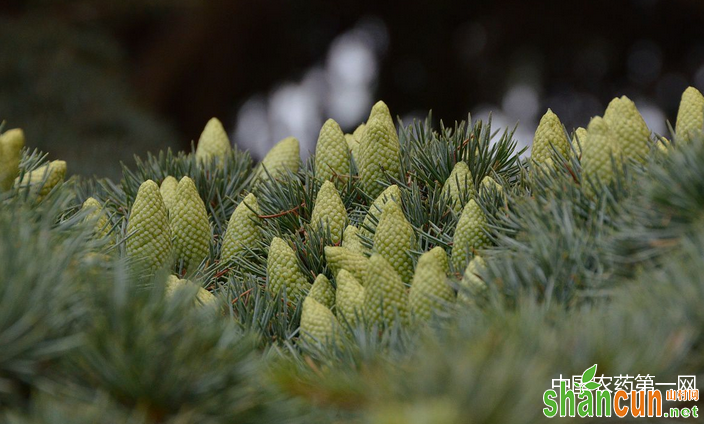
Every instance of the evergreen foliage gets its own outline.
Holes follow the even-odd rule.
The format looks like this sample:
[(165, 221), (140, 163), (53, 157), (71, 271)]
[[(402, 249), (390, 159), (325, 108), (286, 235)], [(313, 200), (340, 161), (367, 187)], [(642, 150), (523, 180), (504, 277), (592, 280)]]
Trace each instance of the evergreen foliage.
[[(167, 423), (287, 422), (394, 423), (537, 422), (543, 417), (540, 398), (556, 374), (572, 375), (595, 363), (606, 373), (649, 373), (665, 380), (678, 374), (703, 375), (704, 269), (704, 135), (692, 129), (692, 110), (686, 112), (686, 136), (661, 149), (655, 137), (647, 138), (631, 104), (622, 99), (623, 114), (609, 117), (621, 128), (613, 133), (606, 119), (571, 137), (551, 114), (550, 137), (542, 137), (540, 160), (523, 159), (510, 130), (492, 131), (491, 122), (471, 121), (435, 127), (431, 118), (398, 127), (398, 170), (371, 173), (361, 180), (354, 155), (347, 155), (349, 174), (316, 172), (316, 157), (298, 167), (254, 168), (248, 154), (235, 149), (215, 156), (162, 152), (123, 168), (122, 181), (61, 178), (49, 190), (32, 193), (21, 182), (48, 163), (46, 154), (24, 148), (11, 186), (0, 194), (0, 421), (15, 423), (102, 422)], [(187, 198), (198, 206), (199, 229), (212, 227), (211, 243), (185, 268), (160, 251), (158, 261), (146, 273), (129, 254), (147, 232), (137, 230), (145, 184), (164, 232), (173, 225), (175, 205), (167, 210), (159, 185), (169, 177), (192, 182)], [(376, 105), (367, 127), (394, 141), (388, 110)], [(626, 149), (595, 149), (601, 142), (613, 146), (625, 143)], [(637, 134), (625, 141), (618, 138), (628, 129), (636, 128)], [(363, 145), (374, 138), (361, 129)], [(598, 173), (589, 164), (598, 152)], [(318, 196), (330, 203), (316, 210)], [(335, 133), (337, 148), (344, 141)]]

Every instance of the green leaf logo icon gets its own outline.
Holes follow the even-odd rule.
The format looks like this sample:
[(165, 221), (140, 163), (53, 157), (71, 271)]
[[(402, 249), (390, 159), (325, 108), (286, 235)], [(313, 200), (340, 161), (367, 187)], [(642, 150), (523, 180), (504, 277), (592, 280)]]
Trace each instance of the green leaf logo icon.
[(594, 382), (591, 382), (584, 384), (584, 386), (587, 390), (592, 390), (596, 389), (601, 385), (598, 383)]
[(598, 364), (594, 364), (593, 366), (584, 371), (582, 375), (582, 379), (581, 384), (582, 388), (588, 390), (592, 390), (598, 388), (601, 384), (592, 381), (596, 373), (597, 365)]
[(594, 365), (583, 372), (582, 377), (582, 381), (581, 379), (582, 384), (584, 384), (590, 382), (594, 377), (596, 373), (597, 365), (598, 364), (594, 364)]

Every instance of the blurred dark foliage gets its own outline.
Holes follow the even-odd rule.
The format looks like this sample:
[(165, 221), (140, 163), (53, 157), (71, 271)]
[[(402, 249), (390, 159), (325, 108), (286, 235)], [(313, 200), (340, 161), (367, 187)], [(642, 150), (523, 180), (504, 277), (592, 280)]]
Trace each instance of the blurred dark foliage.
[(216, 115), (230, 124), (239, 105), (253, 94), (265, 92), (282, 81), (299, 77), (309, 67), (324, 60), (330, 41), (366, 16), (377, 16), (387, 27), (390, 45), (382, 59), (375, 98), (383, 98), (397, 115), (433, 109), (435, 115), (448, 120), (461, 119), (479, 104), (500, 104), (505, 91), (518, 80), (537, 87), (542, 109), (553, 107), (568, 127), (586, 124), (585, 118), (601, 113), (607, 101), (618, 93), (650, 100), (671, 119), (684, 86), (697, 84), (694, 77), (704, 61), (704, 2), (697, 0), (639, 0), (574, 2), (553, 0), (533, 1), (509, 0), (379, 2), (375, 1), (261, 1), (255, 2), (188, 0), (11, 0), (0, 4), (0, 115), (11, 127), (25, 127), (29, 144), (67, 160), (72, 173), (118, 176), (118, 160), (129, 161), (134, 154), (165, 147), (188, 148), (208, 118)]

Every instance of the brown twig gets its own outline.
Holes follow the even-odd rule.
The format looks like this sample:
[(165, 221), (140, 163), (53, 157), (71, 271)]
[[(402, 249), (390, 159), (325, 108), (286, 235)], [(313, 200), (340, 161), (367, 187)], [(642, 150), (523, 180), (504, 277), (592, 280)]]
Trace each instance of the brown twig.
[(251, 293), (252, 289), (250, 288), (232, 300), (232, 304), (234, 304), (236, 302), (242, 297)]
[(219, 278), (231, 270), (228, 268), (225, 269), (215, 274), (214, 278)]
[(286, 215), (290, 213), (295, 213), (301, 207), (305, 204), (301, 204), (289, 210), (281, 212), (276, 214), (270, 215), (258, 215), (259, 220), (260, 219), (270, 219), (280, 217)]
[(576, 176), (573, 171), (569, 165), (566, 165), (565, 167), (568, 171), (572, 177), (574, 181), (578, 184), (580, 184)]

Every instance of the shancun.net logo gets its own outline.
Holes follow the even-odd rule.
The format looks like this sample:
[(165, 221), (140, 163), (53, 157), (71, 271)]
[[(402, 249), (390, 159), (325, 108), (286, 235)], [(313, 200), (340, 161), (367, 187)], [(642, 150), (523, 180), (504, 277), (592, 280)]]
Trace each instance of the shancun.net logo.
[(614, 415), (621, 418), (628, 416), (642, 417), (699, 418), (698, 405), (684, 407), (666, 407), (662, 402), (695, 402), (699, 400), (699, 394), (696, 385), (696, 376), (692, 375), (678, 376), (677, 383), (656, 383), (652, 375), (638, 376), (620, 375), (616, 377), (597, 376), (597, 363), (579, 375), (567, 378), (552, 379), (552, 389), (544, 391), (543, 399), (545, 406), (542, 410), (547, 417), (607, 417)]

